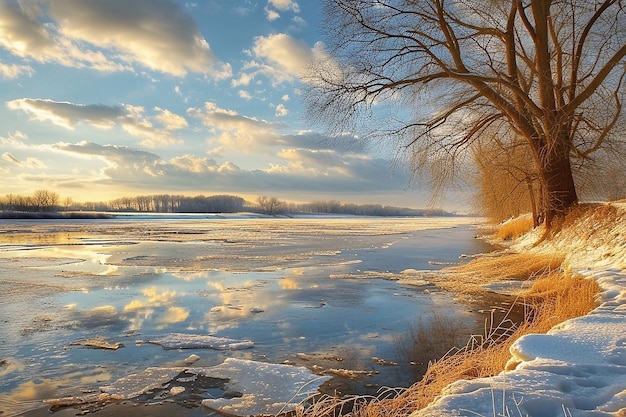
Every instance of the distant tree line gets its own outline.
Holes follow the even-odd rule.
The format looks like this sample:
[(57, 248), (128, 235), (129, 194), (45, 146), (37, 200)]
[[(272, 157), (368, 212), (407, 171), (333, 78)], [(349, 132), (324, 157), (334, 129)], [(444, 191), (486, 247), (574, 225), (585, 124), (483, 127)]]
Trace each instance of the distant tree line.
[(153, 195), (119, 198), (108, 202), (108, 211), (132, 211), (147, 212), (170, 213), (214, 213), (218, 212), (231, 213), (244, 211), (245, 204), (245, 200), (241, 197), (229, 195), (219, 195), (205, 196), (201, 195), (190, 197), (190, 196), (162, 194)]
[(7, 194), (4, 198), (0, 198), (0, 209), (4, 210), (38, 212), (50, 212), (59, 210), (60, 197), (58, 193), (44, 189), (35, 191), (32, 196), (25, 196), (13, 194)]
[(10, 194), (0, 198), (0, 212), (40, 212), (45, 213), (66, 211), (101, 212), (143, 212), (166, 213), (223, 213), (252, 212), (270, 215), (321, 214), (373, 216), (443, 216), (451, 214), (439, 209), (417, 209), (371, 204), (362, 204), (344, 203), (335, 200), (294, 203), (282, 201), (275, 197), (261, 196), (254, 202), (250, 202), (241, 197), (232, 195), (190, 196), (166, 194), (158, 194), (119, 198), (105, 202), (75, 202), (70, 198), (62, 199), (58, 193), (47, 190), (38, 190), (29, 196)]
[[(417, 209), (402, 207), (398, 207), (375, 204), (364, 204), (344, 203), (335, 200), (321, 201), (315, 201), (307, 203), (290, 203), (279, 200), (275, 197), (268, 197), (262, 196), (257, 199), (257, 208), (261, 213), (271, 215), (308, 214), (328, 214), (347, 215), (370, 216), (448, 216), (452, 214), (441, 209)], [(254, 209), (251, 211), (258, 211)]]

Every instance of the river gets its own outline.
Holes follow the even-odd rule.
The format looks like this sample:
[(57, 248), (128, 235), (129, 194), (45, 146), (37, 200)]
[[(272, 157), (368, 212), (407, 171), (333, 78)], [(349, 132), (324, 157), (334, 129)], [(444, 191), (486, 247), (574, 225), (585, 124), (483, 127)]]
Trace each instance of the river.
[[(489, 251), (491, 247), (475, 237), (478, 219), (461, 217), (409, 218), (330, 217), (266, 218), (250, 215), (200, 215), (176, 216), (130, 215), (110, 219), (86, 220), (0, 220), (0, 364), (0, 414), (5, 417), (46, 408), (42, 400), (91, 392), (124, 376), (153, 367), (182, 366), (191, 353), (199, 358), (194, 366), (215, 366), (230, 358), (309, 367), (319, 373), (330, 368), (361, 373), (336, 375), (324, 384), (322, 391), (346, 394), (372, 394), (382, 387), (407, 387), (418, 379), (429, 361), (482, 326), (482, 318), (475, 310), (418, 278), (420, 270), (435, 270), (469, 255)], [(167, 349), (151, 342), (169, 335), (207, 335), (254, 343), (248, 349)], [(451, 331), (425, 338), (419, 333), (434, 321), (443, 324)], [(116, 350), (90, 347), (84, 342), (96, 339), (116, 345)], [(180, 415), (202, 399), (202, 393), (186, 399)]]

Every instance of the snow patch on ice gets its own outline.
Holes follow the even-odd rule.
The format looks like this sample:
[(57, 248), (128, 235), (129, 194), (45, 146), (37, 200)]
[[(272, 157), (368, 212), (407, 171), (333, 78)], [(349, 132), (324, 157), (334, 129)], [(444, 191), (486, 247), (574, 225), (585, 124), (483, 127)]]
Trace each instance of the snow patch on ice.
[(308, 368), (288, 365), (264, 363), (247, 360), (229, 358), (222, 364), (205, 370), (207, 376), (230, 380), (226, 385), (226, 391), (236, 391), (242, 393), (242, 397), (228, 398), (206, 399), (201, 403), (206, 407), (228, 415), (244, 416), (253, 415), (274, 415), (280, 412), (288, 412), (294, 410), (331, 377), (314, 375)]
[(113, 398), (128, 399), (136, 397), (150, 390), (163, 387), (168, 382), (172, 380), (182, 372), (183, 368), (163, 368), (151, 367), (141, 373), (132, 374), (122, 378), (107, 386), (100, 387), (100, 392), (108, 394)]

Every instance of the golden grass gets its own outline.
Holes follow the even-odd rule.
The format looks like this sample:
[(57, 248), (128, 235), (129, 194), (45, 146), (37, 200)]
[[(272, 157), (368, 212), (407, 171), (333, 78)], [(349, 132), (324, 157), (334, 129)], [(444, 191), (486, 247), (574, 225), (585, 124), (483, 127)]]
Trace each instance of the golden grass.
[(515, 280), (524, 281), (537, 278), (555, 271), (559, 270), (564, 259), (563, 255), (526, 253), (508, 253), (502, 252), (494, 256), (482, 256), (462, 265), (447, 268), (429, 276), (428, 280), (441, 288), (461, 294), (471, 294), (482, 293), (486, 290), (480, 286), (494, 282)]
[(493, 237), (500, 240), (512, 240), (517, 238), (523, 235), (531, 230), (534, 226), (532, 216), (527, 215), (525, 216), (520, 216), (503, 223), (497, 227), (497, 229)]
[(296, 414), (300, 417), (332, 417), (349, 414), (353, 417), (406, 417), (414, 411), (424, 408), (440, 395), (445, 387), (458, 380), (495, 376), (504, 370), (510, 358), (509, 347), (521, 336), (531, 333), (544, 333), (565, 320), (587, 314), (597, 306), (596, 295), (600, 289), (596, 282), (578, 275), (572, 276), (560, 271), (551, 271), (535, 281), (530, 289), (525, 292), (522, 299), (527, 308), (526, 318), (524, 322), (516, 325), (510, 323), (490, 324), (484, 336), (472, 338), (464, 348), (451, 351), (438, 361), (431, 363), (422, 380), (405, 390), (389, 390), (382, 392), (378, 398), (361, 397), (341, 399), (326, 397), (315, 402), (311, 408), (301, 410)]

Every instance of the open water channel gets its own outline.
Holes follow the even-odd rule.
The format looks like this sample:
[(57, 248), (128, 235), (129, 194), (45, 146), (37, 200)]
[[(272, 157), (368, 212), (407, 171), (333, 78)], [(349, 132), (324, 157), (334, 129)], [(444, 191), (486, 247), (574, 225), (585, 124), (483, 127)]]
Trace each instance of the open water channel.
[[(318, 374), (329, 376), (320, 390), (330, 393), (353, 394), (375, 393), (382, 387), (406, 387), (417, 381), (429, 359), (426, 347), (417, 345), (416, 329), (438, 316), (456, 325), (461, 339), (482, 326), (483, 318), (448, 294), (421, 280), (419, 272), (457, 263), (462, 256), (492, 250), (476, 237), (476, 218), (361, 218), (357, 217), (265, 218), (250, 216), (127, 216), (104, 220), (0, 220), (0, 415), (6, 417), (48, 408), (44, 400), (97, 392), (99, 387), (153, 367), (185, 366), (191, 354), (197, 355), (193, 367), (217, 366), (229, 358), (306, 367)], [(180, 343), (199, 335), (252, 343), (240, 349), (167, 348), (151, 342), (173, 336)], [(204, 394), (196, 389), (193, 398), (189, 389), (179, 415), (189, 415), (186, 410), (206, 416), (210, 410), (197, 407)], [(116, 349), (88, 346), (94, 340), (111, 344)]]

